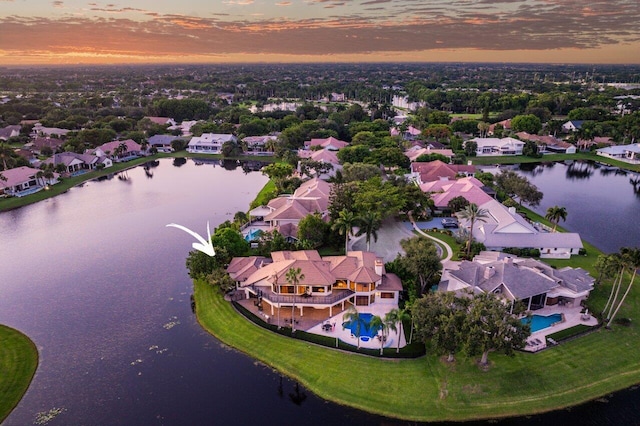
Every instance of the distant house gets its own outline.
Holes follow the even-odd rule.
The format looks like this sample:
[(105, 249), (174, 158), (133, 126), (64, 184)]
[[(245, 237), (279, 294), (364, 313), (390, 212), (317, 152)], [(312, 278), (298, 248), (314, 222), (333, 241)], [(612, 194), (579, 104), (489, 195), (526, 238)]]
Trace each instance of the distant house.
[(418, 139), (423, 134), (421, 130), (410, 125), (407, 129), (403, 131), (396, 127), (391, 127), (390, 132), (390, 136), (400, 136), (404, 140), (409, 141), (413, 141)]
[(160, 135), (155, 135), (148, 138), (148, 143), (150, 148), (156, 148), (157, 152), (162, 152), (169, 153), (174, 151), (170, 143), (181, 138), (171, 135), (158, 134)]
[[(302, 149), (298, 151), (298, 156), (301, 160), (305, 159), (309, 159), (323, 163), (331, 164), (331, 170), (320, 175), (312, 176), (322, 179), (328, 179), (334, 176), (338, 170), (342, 170), (342, 166), (337, 156), (336, 151), (332, 151), (327, 149), (323, 149), (315, 151), (305, 150)], [(297, 172), (301, 174), (301, 161), (298, 162)]]
[(250, 154), (264, 155), (268, 153), (268, 155), (272, 155), (272, 152), (268, 152), (266, 148), (267, 144), (271, 141), (276, 141), (278, 136), (275, 133), (270, 135), (256, 136), (249, 136), (242, 139), (242, 141), (246, 144), (247, 148), (247, 153)]
[(143, 155), (142, 148), (140, 144), (131, 139), (121, 141), (112, 141), (99, 146), (93, 150), (88, 151), (87, 153), (95, 155), (99, 157), (108, 157), (117, 162), (123, 161)]
[(166, 117), (147, 116), (143, 118), (149, 119), (152, 123), (160, 125), (173, 126), (177, 125), (176, 124), (176, 123), (172, 118)]
[(182, 135), (185, 136), (191, 136), (191, 129), (194, 125), (198, 123), (198, 121), (194, 120), (184, 120), (186, 121), (182, 121), (182, 123), (169, 126), (167, 130), (180, 130)]
[(88, 154), (81, 154), (70, 152), (64, 152), (55, 154), (43, 162), (45, 164), (52, 164), (53, 166), (64, 165), (67, 173), (73, 173), (82, 170), (94, 170), (100, 167), (108, 168), (112, 166), (113, 164), (112, 160), (106, 156), (99, 156)]
[(32, 130), (32, 137), (43, 136), (49, 137), (51, 136), (55, 136), (59, 138), (64, 138), (71, 130), (52, 127), (43, 127), (40, 123), (36, 123)]
[(475, 293), (489, 293), (494, 294), (503, 299), (513, 308), (514, 302), (521, 301), (529, 311), (561, 303), (577, 306), (588, 297), (594, 286), (595, 279), (586, 271), (580, 268), (564, 267), (560, 269), (555, 269), (544, 263), (533, 259), (518, 258), (504, 253), (485, 251), (474, 257), (473, 261), (462, 261), (459, 265), (451, 267), (445, 267), (438, 289), (442, 291), (451, 291), (470, 290)]
[(53, 178), (47, 179), (35, 176), (41, 171), (32, 167), (23, 166), (2, 171), (0, 174), (4, 179), (0, 179), (0, 194), (20, 197), (26, 195), (39, 191), (47, 185), (52, 185), (58, 182), (59, 174), (55, 173)]
[(492, 156), (515, 155), (522, 155), (522, 151), (524, 146), (524, 142), (513, 138), (508, 137), (506, 138), (475, 138), (470, 140), (477, 144), (476, 155), (479, 156)]
[(569, 120), (562, 125), (562, 130), (565, 132), (574, 132), (581, 129), (582, 126), (584, 122), (584, 120)]
[(415, 162), (411, 163), (411, 172), (408, 176), (409, 179), (419, 184), (436, 181), (446, 180), (453, 180), (460, 176), (472, 176), (476, 171), (476, 167), (472, 165), (461, 165), (447, 164), (439, 160), (428, 162)]
[(495, 132), (497, 125), (502, 125), (503, 129), (508, 131), (511, 130), (511, 119), (507, 119), (490, 125), (487, 132), (487, 135), (492, 136), (496, 133)]
[(32, 141), (25, 145), (28, 148), (35, 154), (40, 154), (44, 147), (50, 148), (54, 152), (61, 149), (65, 141), (57, 138), (43, 137), (35, 137)]
[(304, 142), (304, 149), (310, 150), (317, 147), (329, 150), (336, 151), (349, 145), (349, 143), (339, 140), (333, 137), (321, 139), (313, 139)]
[(603, 148), (597, 149), (596, 153), (601, 156), (615, 159), (621, 161), (633, 164), (640, 164), (640, 142), (635, 144), (623, 145), (615, 145)]
[(576, 154), (576, 146), (568, 142), (563, 141), (550, 135), (536, 135), (525, 132), (520, 132), (515, 135), (524, 141), (534, 141), (537, 145), (540, 153), (555, 153)]
[(20, 135), (21, 126), (19, 125), (10, 125), (0, 129), (0, 140), (7, 140), (12, 137), (16, 137)]
[(187, 150), (190, 153), (217, 154), (221, 152), (223, 144), (226, 142), (237, 142), (237, 138), (231, 134), (222, 134), (204, 133), (199, 137), (192, 137), (188, 145)]
[(455, 180), (439, 180), (421, 184), (420, 187), (422, 191), (429, 194), (434, 203), (435, 208), (440, 211), (449, 210), (448, 203), (453, 199), (457, 197), (462, 197), (470, 203), (481, 205), (491, 200), (493, 198), (482, 189), (483, 185), (481, 181), (473, 177), (468, 177)]
[(415, 162), (421, 155), (425, 155), (438, 154), (448, 158), (449, 162), (454, 155), (454, 152), (450, 149), (434, 149), (429, 147), (425, 148), (420, 147), (416, 145), (406, 150), (405, 154), (411, 162)]

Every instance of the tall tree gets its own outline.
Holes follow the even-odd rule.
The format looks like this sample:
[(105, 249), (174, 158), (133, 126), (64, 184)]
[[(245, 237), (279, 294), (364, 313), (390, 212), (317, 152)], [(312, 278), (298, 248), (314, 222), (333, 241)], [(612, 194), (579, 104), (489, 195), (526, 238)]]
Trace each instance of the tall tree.
[(426, 291), (432, 277), (441, 270), (441, 263), (434, 243), (430, 240), (424, 237), (416, 237), (408, 239), (403, 239), (400, 243), (402, 248), (405, 252), (405, 255), (400, 257), (400, 261), (403, 267), (416, 277), (419, 287), (416, 292), (419, 296)]
[(607, 328), (609, 328), (614, 319), (624, 302), (635, 280), (637, 273), (639, 267), (640, 269), (640, 249), (636, 248), (623, 247), (621, 251), (623, 263), (632, 270), (632, 276), (630, 280), (626, 290), (617, 306), (606, 325)]
[(399, 351), (401, 338), (403, 334), (403, 321), (407, 321), (411, 319), (409, 312), (406, 308), (404, 309), (395, 308), (385, 314), (384, 322), (388, 324), (388, 328), (396, 332), (397, 336), (396, 349), (396, 353), (400, 352)]
[(547, 209), (545, 217), (547, 219), (554, 223), (553, 232), (555, 232), (557, 228), (560, 219), (566, 222), (567, 212), (565, 207), (560, 207), (556, 205)]
[(292, 333), (296, 332), (295, 331), (295, 320), (294, 316), (295, 312), (295, 300), (297, 296), (297, 288), (301, 280), (305, 279), (305, 275), (301, 272), (301, 268), (290, 268), (286, 273), (286, 279), (289, 284), (293, 286), (293, 294), (292, 298), (293, 302), (292, 304), (291, 321)]
[(488, 365), (488, 355), (490, 351), (502, 352), (507, 355), (512, 355), (514, 350), (521, 349), (526, 344), (526, 339), (530, 334), (529, 326), (524, 324), (517, 318), (509, 312), (509, 308), (499, 299), (491, 293), (476, 294), (470, 301), (465, 328), (465, 345), (467, 352), (471, 355), (482, 354), (480, 364), (484, 366)]
[(370, 252), (370, 241), (372, 236), (375, 242), (377, 242), (378, 237), (377, 233), (382, 223), (379, 216), (377, 212), (367, 211), (357, 218), (357, 222), (359, 226), (359, 229), (355, 236), (365, 235), (366, 241), (366, 250)]
[(342, 210), (339, 214), (338, 218), (334, 222), (332, 226), (332, 230), (337, 230), (339, 234), (345, 236), (345, 256), (348, 252), (348, 247), (349, 237), (352, 233), (354, 227), (356, 223), (356, 217), (353, 212), (346, 210)]
[(488, 212), (486, 209), (480, 208), (474, 203), (467, 206), (461, 210), (458, 214), (459, 217), (468, 221), (470, 225), (469, 234), (469, 238), (467, 244), (466, 256), (469, 257), (471, 252), (471, 248), (473, 240), (473, 230), (474, 226), (477, 221), (485, 222), (488, 217)]
[(355, 324), (355, 336), (357, 340), (357, 348), (360, 349), (360, 340), (361, 326), (362, 324), (359, 313), (355, 306), (351, 305), (345, 312), (343, 315), (343, 321)]
[(380, 344), (380, 355), (383, 355), (384, 344), (387, 338), (388, 333), (389, 329), (389, 323), (381, 317), (375, 314), (371, 319), (369, 326), (372, 329), (379, 329), (380, 333), (378, 337)]

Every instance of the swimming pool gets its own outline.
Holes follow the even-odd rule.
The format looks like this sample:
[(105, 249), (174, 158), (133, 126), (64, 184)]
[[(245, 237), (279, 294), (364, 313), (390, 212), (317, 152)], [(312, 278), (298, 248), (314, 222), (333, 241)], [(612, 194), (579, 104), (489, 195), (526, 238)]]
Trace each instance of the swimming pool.
[(262, 230), (258, 229), (253, 229), (245, 236), (245, 240), (249, 242), (250, 242), (257, 239), (263, 232)]
[(367, 341), (371, 338), (376, 336), (381, 327), (379, 326), (373, 328), (370, 324), (374, 314), (366, 313), (361, 313), (359, 316), (360, 329), (358, 334), (358, 323), (354, 321), (347, 321), (342, 324), (343, 328), (348, 328), (354, 336), (358, 337), (359, 336), (363, 341)]
[(562, 320), (562, 314), (554, 314), (547, 316), (537, 315), (533, 314), (531, 319), (524, 318), (520, 319), (523, 324), (530, 324), (531, 331), (532, 333), (549, 327), (553, 324)]

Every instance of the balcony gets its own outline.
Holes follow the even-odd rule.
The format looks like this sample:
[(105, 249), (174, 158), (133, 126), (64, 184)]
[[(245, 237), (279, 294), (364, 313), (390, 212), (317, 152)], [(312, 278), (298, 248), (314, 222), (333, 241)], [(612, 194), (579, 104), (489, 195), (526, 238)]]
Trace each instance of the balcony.
[(313, 295), (289, 295), (275, 294), (270, 291), (264, 291), (253, 285), (248, 287), (252, 293), (273, 304), (280, 304), (291, 305), (294, 303), (297, 305), (319, 305), (330, 306), (343, 301), (347, 300), (356, 293), (348, 289), (334, 290), (332, 293), (325, 296)]

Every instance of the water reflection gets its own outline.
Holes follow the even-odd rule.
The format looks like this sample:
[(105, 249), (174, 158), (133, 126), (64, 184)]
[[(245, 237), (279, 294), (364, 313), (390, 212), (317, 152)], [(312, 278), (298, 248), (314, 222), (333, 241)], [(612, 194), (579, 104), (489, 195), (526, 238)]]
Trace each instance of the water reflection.
[(186, 164), (187, 163), (187, 159), (185, 158), (174, 158), (172, 163), (174, 167), (180, 167)]
[(567, 179), (573, 179), (582, 180), (591, 178), (594, 172), (595, 168), (594, 163), (590, 162), (580, 161), (572, 161), (568, 166), (566, 171), (566, 175)]

